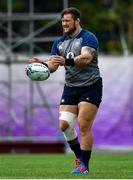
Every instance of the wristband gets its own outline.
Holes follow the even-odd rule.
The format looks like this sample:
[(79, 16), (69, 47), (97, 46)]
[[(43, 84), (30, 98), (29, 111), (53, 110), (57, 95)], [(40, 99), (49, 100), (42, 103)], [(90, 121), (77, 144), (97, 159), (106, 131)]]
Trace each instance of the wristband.
[(42, 64), (48, 67), (48, 64), (46, 63), (41, 61)]
[(74, 66), (74, 58), (68, 58), (70, 59), (65, 59), (65, 65), (68, 66)]

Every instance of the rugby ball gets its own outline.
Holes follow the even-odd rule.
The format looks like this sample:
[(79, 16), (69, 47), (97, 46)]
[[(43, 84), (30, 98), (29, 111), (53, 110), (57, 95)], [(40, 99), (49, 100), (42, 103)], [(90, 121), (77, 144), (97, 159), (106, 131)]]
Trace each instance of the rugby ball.
[(28, 77), (32, 80), (36, 81), (40, 81), (47, 80), (49, 78), (50, 74), (49, 68), (45, 65), (41, 63), (32, 63), (28, 65), (26, 69), (26, 73)]

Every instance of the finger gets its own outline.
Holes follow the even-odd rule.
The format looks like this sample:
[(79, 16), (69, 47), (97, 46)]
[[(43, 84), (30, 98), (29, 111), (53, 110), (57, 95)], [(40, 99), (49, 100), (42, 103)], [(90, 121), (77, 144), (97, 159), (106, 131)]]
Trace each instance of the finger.
[(33, 63), (37, 61), (33, 59), (29, 59), (28, 62), (29, 63)]
[(55, 55), (51, 56), (51, 58), (58, 58), (62, 57), (58, 55)]
[(36, 63), (40, 62), (40, 59), (38, 57), (35, 57), (31, 58), (27, 61), (30, 63)]
[(36, 57), (34, 57), (32, 58), (36, 61), (40, 61), (40, 58)]
[(27, 71), (27, 69), (29, 68), (25, 67), (25, 71)]

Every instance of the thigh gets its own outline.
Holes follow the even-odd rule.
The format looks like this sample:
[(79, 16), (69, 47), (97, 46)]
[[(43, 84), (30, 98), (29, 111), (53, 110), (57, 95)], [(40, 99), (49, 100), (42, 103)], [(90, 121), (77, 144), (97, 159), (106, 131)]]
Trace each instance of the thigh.
[(76, 115), (78, 114), (78, 106), (76, 105), (60, 105), (59, 112), (63, 111), (70, 112)]
[(91, 128), (96, 115), (98, 109), (97, 106), (88, 102), (80, 102), (78, 106), (79, 111), (78, 116), (78, 121), (79, 125), (81, 125), (85, 126), (89, 128)]

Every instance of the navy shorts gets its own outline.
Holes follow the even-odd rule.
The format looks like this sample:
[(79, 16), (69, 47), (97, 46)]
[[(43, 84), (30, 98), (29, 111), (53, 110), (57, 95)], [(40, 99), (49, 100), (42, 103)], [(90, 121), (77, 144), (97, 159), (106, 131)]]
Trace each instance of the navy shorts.
[(100, 104), (102, 99), (102, 78), (99, 79), (93, 84), (89, 86), (79, 87), (69, 87), (65, 85), (64, 88), (61, 100), (60, 105), (77, 105), (81, 102), (83, 101), (91, 103), (97, 106), (98, 108)]

